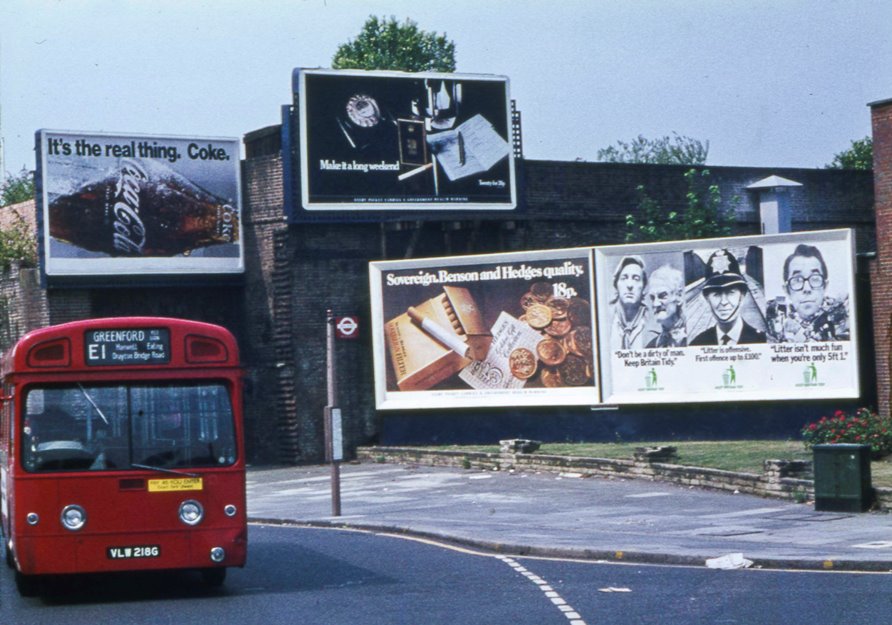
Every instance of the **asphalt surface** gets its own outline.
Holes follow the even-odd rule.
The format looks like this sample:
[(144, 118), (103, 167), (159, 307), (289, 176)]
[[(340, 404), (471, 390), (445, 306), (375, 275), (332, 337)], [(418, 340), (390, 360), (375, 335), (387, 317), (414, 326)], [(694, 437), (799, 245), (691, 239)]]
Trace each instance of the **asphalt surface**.
[(406, 534), (498, 553), (668, 564), (706, 565), (709, 559), (716, 568), (734, 568), (739, 565), (769, 568), (880, 571), (892, 571), (892, 515), (874, 512), (860, 513), (814, 511), (814, 503), (794, 503), (746, 495), (711, 491), (646, 480), (583, 478), (569, 474), (478, 471), (409, 465), (340, 464), (341, 515), (333, 516), (331, 466), (248, 469), (248, 515), (252, 522), (340, 527)]

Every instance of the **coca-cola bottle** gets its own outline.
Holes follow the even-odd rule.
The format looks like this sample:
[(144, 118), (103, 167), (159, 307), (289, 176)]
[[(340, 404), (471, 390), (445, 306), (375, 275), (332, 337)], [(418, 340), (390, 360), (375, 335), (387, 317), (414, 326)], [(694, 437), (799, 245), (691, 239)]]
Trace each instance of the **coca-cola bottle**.
[(163, 164), (151, 160), (122, 159), (117, 167), (94, 180), (86, 182), (73, 192), (53, 199), (49, 205), (49, 236), (87, 250), (121, 256), (164, 257), (190, 253), (194, 249), (233, 242), (239, 241), (239, 217), (237, 208), (205, 190)]

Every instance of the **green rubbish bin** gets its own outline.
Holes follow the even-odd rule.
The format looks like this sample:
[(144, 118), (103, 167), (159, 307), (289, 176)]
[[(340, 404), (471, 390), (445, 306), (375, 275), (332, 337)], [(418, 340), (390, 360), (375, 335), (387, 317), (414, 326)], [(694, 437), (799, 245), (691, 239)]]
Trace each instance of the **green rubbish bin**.
[(874, 496), (871, 479), (870, 460), (870, 446), (855, 444), (825, 444), (813, 446), (814, 460), (813, 466), (814, 476), (815, 510), (822, 511), (863, 512), (871, 506)]

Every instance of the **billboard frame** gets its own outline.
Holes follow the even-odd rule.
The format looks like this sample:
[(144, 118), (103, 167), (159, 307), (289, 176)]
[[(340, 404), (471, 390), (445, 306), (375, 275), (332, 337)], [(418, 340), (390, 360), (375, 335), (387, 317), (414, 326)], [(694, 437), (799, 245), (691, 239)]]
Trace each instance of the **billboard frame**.
[[(596, 283), (602, 400), (611, 405), (740, 401), (852, 399), (860, 397), (860, 382), (855, 271), (855, 243), (852, 229), (832, 230), (598, 247), (595, 251)], [(614, 288), (621, 264), (636, 256), (644, 261), (643, 272), (651, 275), (659, 264), (684, 273), (685, 347), (657, 346), (653, 332), (633, 347), (617, 346), (618, 340), (612, 330), (618, 309), (607, 298), (619, 294)], [(787, 337), (781, 341), (774, 335), (786, 328), (785, 321), (793, 319), (792, 298), (784, 292), (782, 271), (799, 243), (824, 249), (828, 271), (825, 287), (832, 286), (830, 293), (844, 296), (846, 335), (843, 339)], [(765, 333), (761, 344), (745, 341), (727, 346), (703, 342), (714, 317), (702, 292), (708, 280), (712, 255), (726, 249), (737, 250), (731, 255), (743, 260), (736, 266), (747, 285), (739, 317)], [(775, 272), (765, 278), (769, 267)]]
[[(600, 404), (594, 326), (593, 294), (594, 266), (590, 247), (480, 255), (369, 262), (371, 316), (376, 406), (378, 410), (456, 407), (548, 406), (590, 406)], [(578, 306), (576, 317), (565, 307), (561, 333), (549, 333), (551, 320), (523, 321), (531, 315), (529, 305), (545, 306), (550, 299), (564, 299), (564, 304)], [(454, 351), (465, 347), (461, 343), (451, 351), (445, 347), (450, 337), (441, 338), (425, 326), (426, 316), (443, 326), (461, 324), (459, 333), (470, 347), (465, 359), (457, 358)], [(555, 338), (565, 346), (560, 348), (550, 342), (542, 347), (559, 351), (557, 357), (537, 352), (538, 343)], [(516, 363), (517, 370), (508, 363), (511, 358), (525, 353), (530, 361)], [(441, 300), (448, 312), (438, 317), (434, 310)], [(565, 381), (553, 378), (554, 368), (561, 368)], [(576, 365), (585, 363), (587, 352), (589, 364), (583, 376)], [(402, 378), (397, 371), (397, 361), (406, 363)], [(424, 354), (416, 359), (410, 356), (416, 348)], [(556, 358), (550, 367), (544, 364), (548, 358)], [(412, 307), (421, 313), (413, 316)]]
[[(233, 137), (165, 135), (160, 134), (40, 129), (35, 134), (37, 157), (36, 183), (38, 251), (42, 283), (49, 286), (90, 285), (105, 286), (123, 281), (155, 284), (216, 283), (241, 279), (245, 271), (243, 208), (241, 181), (241, 139)], [(217, 232), (210, 236), (214, 244), (206, 238), (177, 253), (143, 255), (112, 252), (82, 247), (76, 243), (61, 241), (50, 234), (53, 224), (50, 212), (53, 199), (75, 193), (80, 185), (101, 185), (126, 162), (134, 163), (147, 179), (164, 176), (182, 183), (181, 196), (194, 196), (193, 210), (205, 212), (197, 218), (206, 219)], [(105, 225), (111, 234), (120, 226), (115, 200), (108, 200), (103, 210), (116, 220)], [(130, 225), (146, 220), (136, 205), (134, 211), (137, 215)]]
[[(370, 221), (370, 214), (383, 210), (382, 220), (394, 219), (395, 213), (446, 213), (454, 215), (480, 211), (503, 212), (517, 210), (517, 180), (512, 137), (510, 86), (508, 77), (482, 74), (314, 69), (298, 68), (293, 73), (293, 88), (297, 115), (295, 169), (300, 172), (297, 189), (285, 188), (286, 194), (299, 193), (299, 207), (292, 206), (292, 221), (345, 220)], [(449, 86), (451, 96), (444, 96), (444, 101), (463, 101), (460, 111), (444, 121), (434, 121), (430, 107), (418, 102), (434, 91), (433, 85)], [(370, 107), (378, 134), (367, 141), (357, 133), (372, 132), (352, 122), (366, 123), (360, 116), (349, 117), (360, 107)], [(353, 106), (343, 106), (341, 95), (353, 92)], [(428, 90), (410, 101), (421, 84)], [(311, 112), (317, 109), (325, 111), (325, 121)], [(408, 157), (406, 145), (416, 146)], [(386, 97), (392, 106), (377, 103)], [(337, 107), (324, 98), (336, 98)]]

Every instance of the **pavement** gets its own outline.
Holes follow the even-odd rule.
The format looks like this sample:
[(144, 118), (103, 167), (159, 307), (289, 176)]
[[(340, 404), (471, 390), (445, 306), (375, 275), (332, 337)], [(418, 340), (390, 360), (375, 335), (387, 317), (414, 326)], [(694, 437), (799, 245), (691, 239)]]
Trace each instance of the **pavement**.
[(693, 488), (640, 479), (583, 478), (573, 474), (488, 471), (374, 463), (340, 464), (340, 516), (333, 516), (331, 465), (248, 469), (248, 520), (258, 523), (350, 528), (409, 535), (494, 553), (594, 560), (709, 566), (716, 568), (760, 567), (765, 568), (892, 572), (892, 515), (878, 512), (855, 513), (815, 511), (813, 503), (799, 503)]

